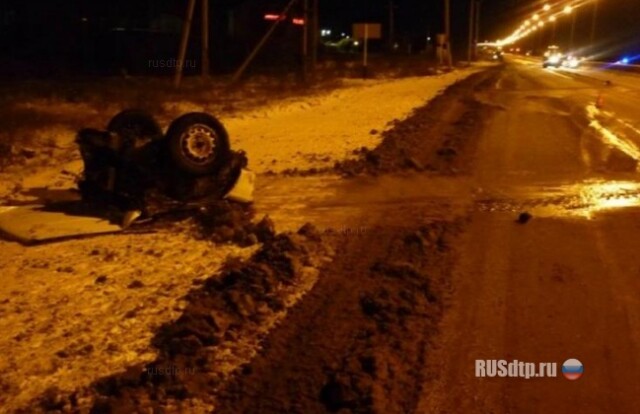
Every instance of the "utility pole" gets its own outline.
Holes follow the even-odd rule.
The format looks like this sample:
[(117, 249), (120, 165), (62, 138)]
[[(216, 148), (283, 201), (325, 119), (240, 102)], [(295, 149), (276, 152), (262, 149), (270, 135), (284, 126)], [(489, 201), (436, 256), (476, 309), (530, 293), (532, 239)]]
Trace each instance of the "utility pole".
[(196, 0), (189, 0), (187, 8), (187, 12), (183, 26), (182, 30), (180, 47), (179, 51), (178, 60), (176, 64), (176, 69), (174, 81), (174, 86), (179, 87), (181, 83), (183, 72), (183, 67), (185, 63), (188, 41), (192, 23), (195, 8), (195, 4)]
[(446, 57), (449, 68), (452, 66), (451, 39), (450, 40), (451, 34), (450, 27), (450, 0), (445, 0), (444, 21), (445, 33)]
[(476, 0), (469, 0), (469, 18), (468, 41), (468, 66), (470, 66), (473, 59), (473, 51), (475, 48), (474, 40), (474, 36), (475, 30), (474, 31), (475, 13), (475, 8)]
[(202, 0), (202, 64), (202, 77), (206, 79), (210, 74), (210, 67), (209, 44), (209, 0)]
[[(249, 65), (253, 60), (280, 24), (282, 20), (281, 19), (277, 19), (261, 39), (242, 64), (234, 74), (231, 82), (234, 83), (238, 81), (242, 76)], [(297, 3), (300, 0), (290, 0), (280, 14), (282, 16), (286, 16), (289, 12), (293, 5)]]
[(364, 37), (363, 58), (363, 78), (367, 78), (368, 62), (368, 43), (369, 33), (368, 28), (369, 30), (369, 24), (365, 22), (364, 29)]
[[(475, 42), (473, 42), (477, 45), (480, 41), (480, 34), (481, 16), (481, 12), (482, 0), (477, 0), (476, 7), (476, 14), (475, 33), (474, 38)], [(476, 58), (477, 48), (477, 46), (474, 50), (474, 58)]]
[(312, 13), (313, 13), (312, 20), (312, 33), (311, 40), (312, 44), (311, 55), (311, 63), (312, 71), (316, 71), (317, 67), (318, 57), (319, 35), (319, 0), (313, 0)]
[(395, 34), (395, 27), (394, 4), (393, 0), (390, 0), (388, 4), (389, 26), (389, 44), (388, 46), (390, 51), (393, 51), (394, 42)]
[(302, 52), (301, 50), (302, 58), (302, 76), (304, 81), (306, 81), (308, 76), (308, 60), (309, 38), (309, 0), (303, 0), (303, 21)]

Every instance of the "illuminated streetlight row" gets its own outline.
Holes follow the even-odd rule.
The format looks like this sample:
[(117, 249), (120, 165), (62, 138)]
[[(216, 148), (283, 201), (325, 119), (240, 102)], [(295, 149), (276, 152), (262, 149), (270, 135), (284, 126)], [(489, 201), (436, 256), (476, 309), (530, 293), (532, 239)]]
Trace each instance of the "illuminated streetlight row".
[[(576, 1), (572, 1), (564, 6), (560, 5), (558, 7), (545, 4), (540, 12), (537, 12), (523, 22), (516, 31), (506, 38), (498, 41), (498, 45), (507, 45), (512, 44), (526, 37), (544, 27), (546, 22), (555, 23), (560, 15), (571, 15), (576, 8), (588, 2), (590, 0), (580, 0)], [(561, 11), (553, 13), (553, 9), (561, 10)]]

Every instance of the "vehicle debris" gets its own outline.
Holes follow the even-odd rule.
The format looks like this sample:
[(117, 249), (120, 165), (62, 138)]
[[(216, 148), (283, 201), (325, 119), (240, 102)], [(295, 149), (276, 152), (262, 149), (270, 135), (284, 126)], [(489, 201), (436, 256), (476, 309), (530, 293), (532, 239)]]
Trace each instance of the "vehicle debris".
[(222, 124), (214, 117), (205, 113), (194, 112), (183, 115), (172, 122), (165, 135), (150, 114), (137, 110), (126, 110), (113, 117), (106, 130), (84, 129), (79, 132), (77, 140), (84, 163), (84, 179), (78, 184), (84, 201), (110, 204), (125, 212), (139, 211), (141, 217), (148, 217), (170, 210), (200, 207), (211, 201), (227, 197), (243, 202), (251, 202), (253, 175), (246, 170), (247, 158), (243, 152), (231, 150), (228, 135)]
[(529, 222), (532, 218), (533, 217), (530, 213), (526, 212), (521, 212), (523, 213), (520, 213), (516, 221), (517, 223), (521, 224), (525, 224)]
[(25, 244), (44, 242), (72, 237), (111, 233), (126, 230), (135, 223), (141, 223), (168, 214), (183, 212), (195, 213), (209, 209), (222, 201), (246, 204), (252, 203), (255, 174), (247, 169), (248, 160), (244, 152), (231, 150), (227, 131), (216, 118), (206, 113), (194, 112), (180, 116), (172, 122), (165, 133), (153, 117), (142, 110), (128, 109), (117, 114), (108, 124), (106, 130), (87, 128), (80, 130), (75, 141), (79, 147), (84, 167), (78, 186), (81, 199), (62, 202), (44, 201), (42, 205), (7, 207), (0, 212), (0, 231)]

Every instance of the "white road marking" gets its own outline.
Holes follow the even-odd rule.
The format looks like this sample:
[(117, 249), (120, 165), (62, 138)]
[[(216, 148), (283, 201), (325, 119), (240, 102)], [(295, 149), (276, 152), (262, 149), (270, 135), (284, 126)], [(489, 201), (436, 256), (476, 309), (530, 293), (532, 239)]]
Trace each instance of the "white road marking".
[(563, 78), (569, 79), (573, 79), (573, 77), (566, 75), (560, 73), (554, 70), (548, 70), (547, 73), (553, 74), (557, 76), (559, 76)]
[(598, 132), (603, 139), (609, 144), (617, 148), (632, 158), (637, 161), (640, 160), (640, 149), (632, 142), (630, 142), (619, 136), (601, 124), (597, 118), (597, 116), (602, 113), (593, 105), (587, 105), (587, 113), (590, 120), (589, 126)]
[(618, 118), (616, 118), (617, 121), (623, 125), (637, 134), (640, 135), (640, 129), (639, 129), (630, 123), (625, 121), (625, 120)]

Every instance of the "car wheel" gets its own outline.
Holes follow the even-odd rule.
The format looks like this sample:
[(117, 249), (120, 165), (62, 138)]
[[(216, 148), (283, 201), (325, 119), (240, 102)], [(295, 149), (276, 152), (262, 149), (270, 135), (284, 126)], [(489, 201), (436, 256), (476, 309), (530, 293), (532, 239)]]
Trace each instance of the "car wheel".
[(122, 140), (122, 148), (126, 150), (140, 147), (151, 141), (161, 139), (163, 136), (162, 129), (153, 117), (144, 111), (136, 109), (129, 109), (121, 112), (112, 118), (107, 127), (107, 131), (118, 134)]
[(169, 128), (167, 135), (169, 153), (176, 166), (185, 172), (196, 175), (205, 175), (217, 170), (228, 158), (230, 154), (230, 146), (227, 132), (221, 123), (214, 117), (205, 113), (190, 113), (182, 116), (173, 121)]

